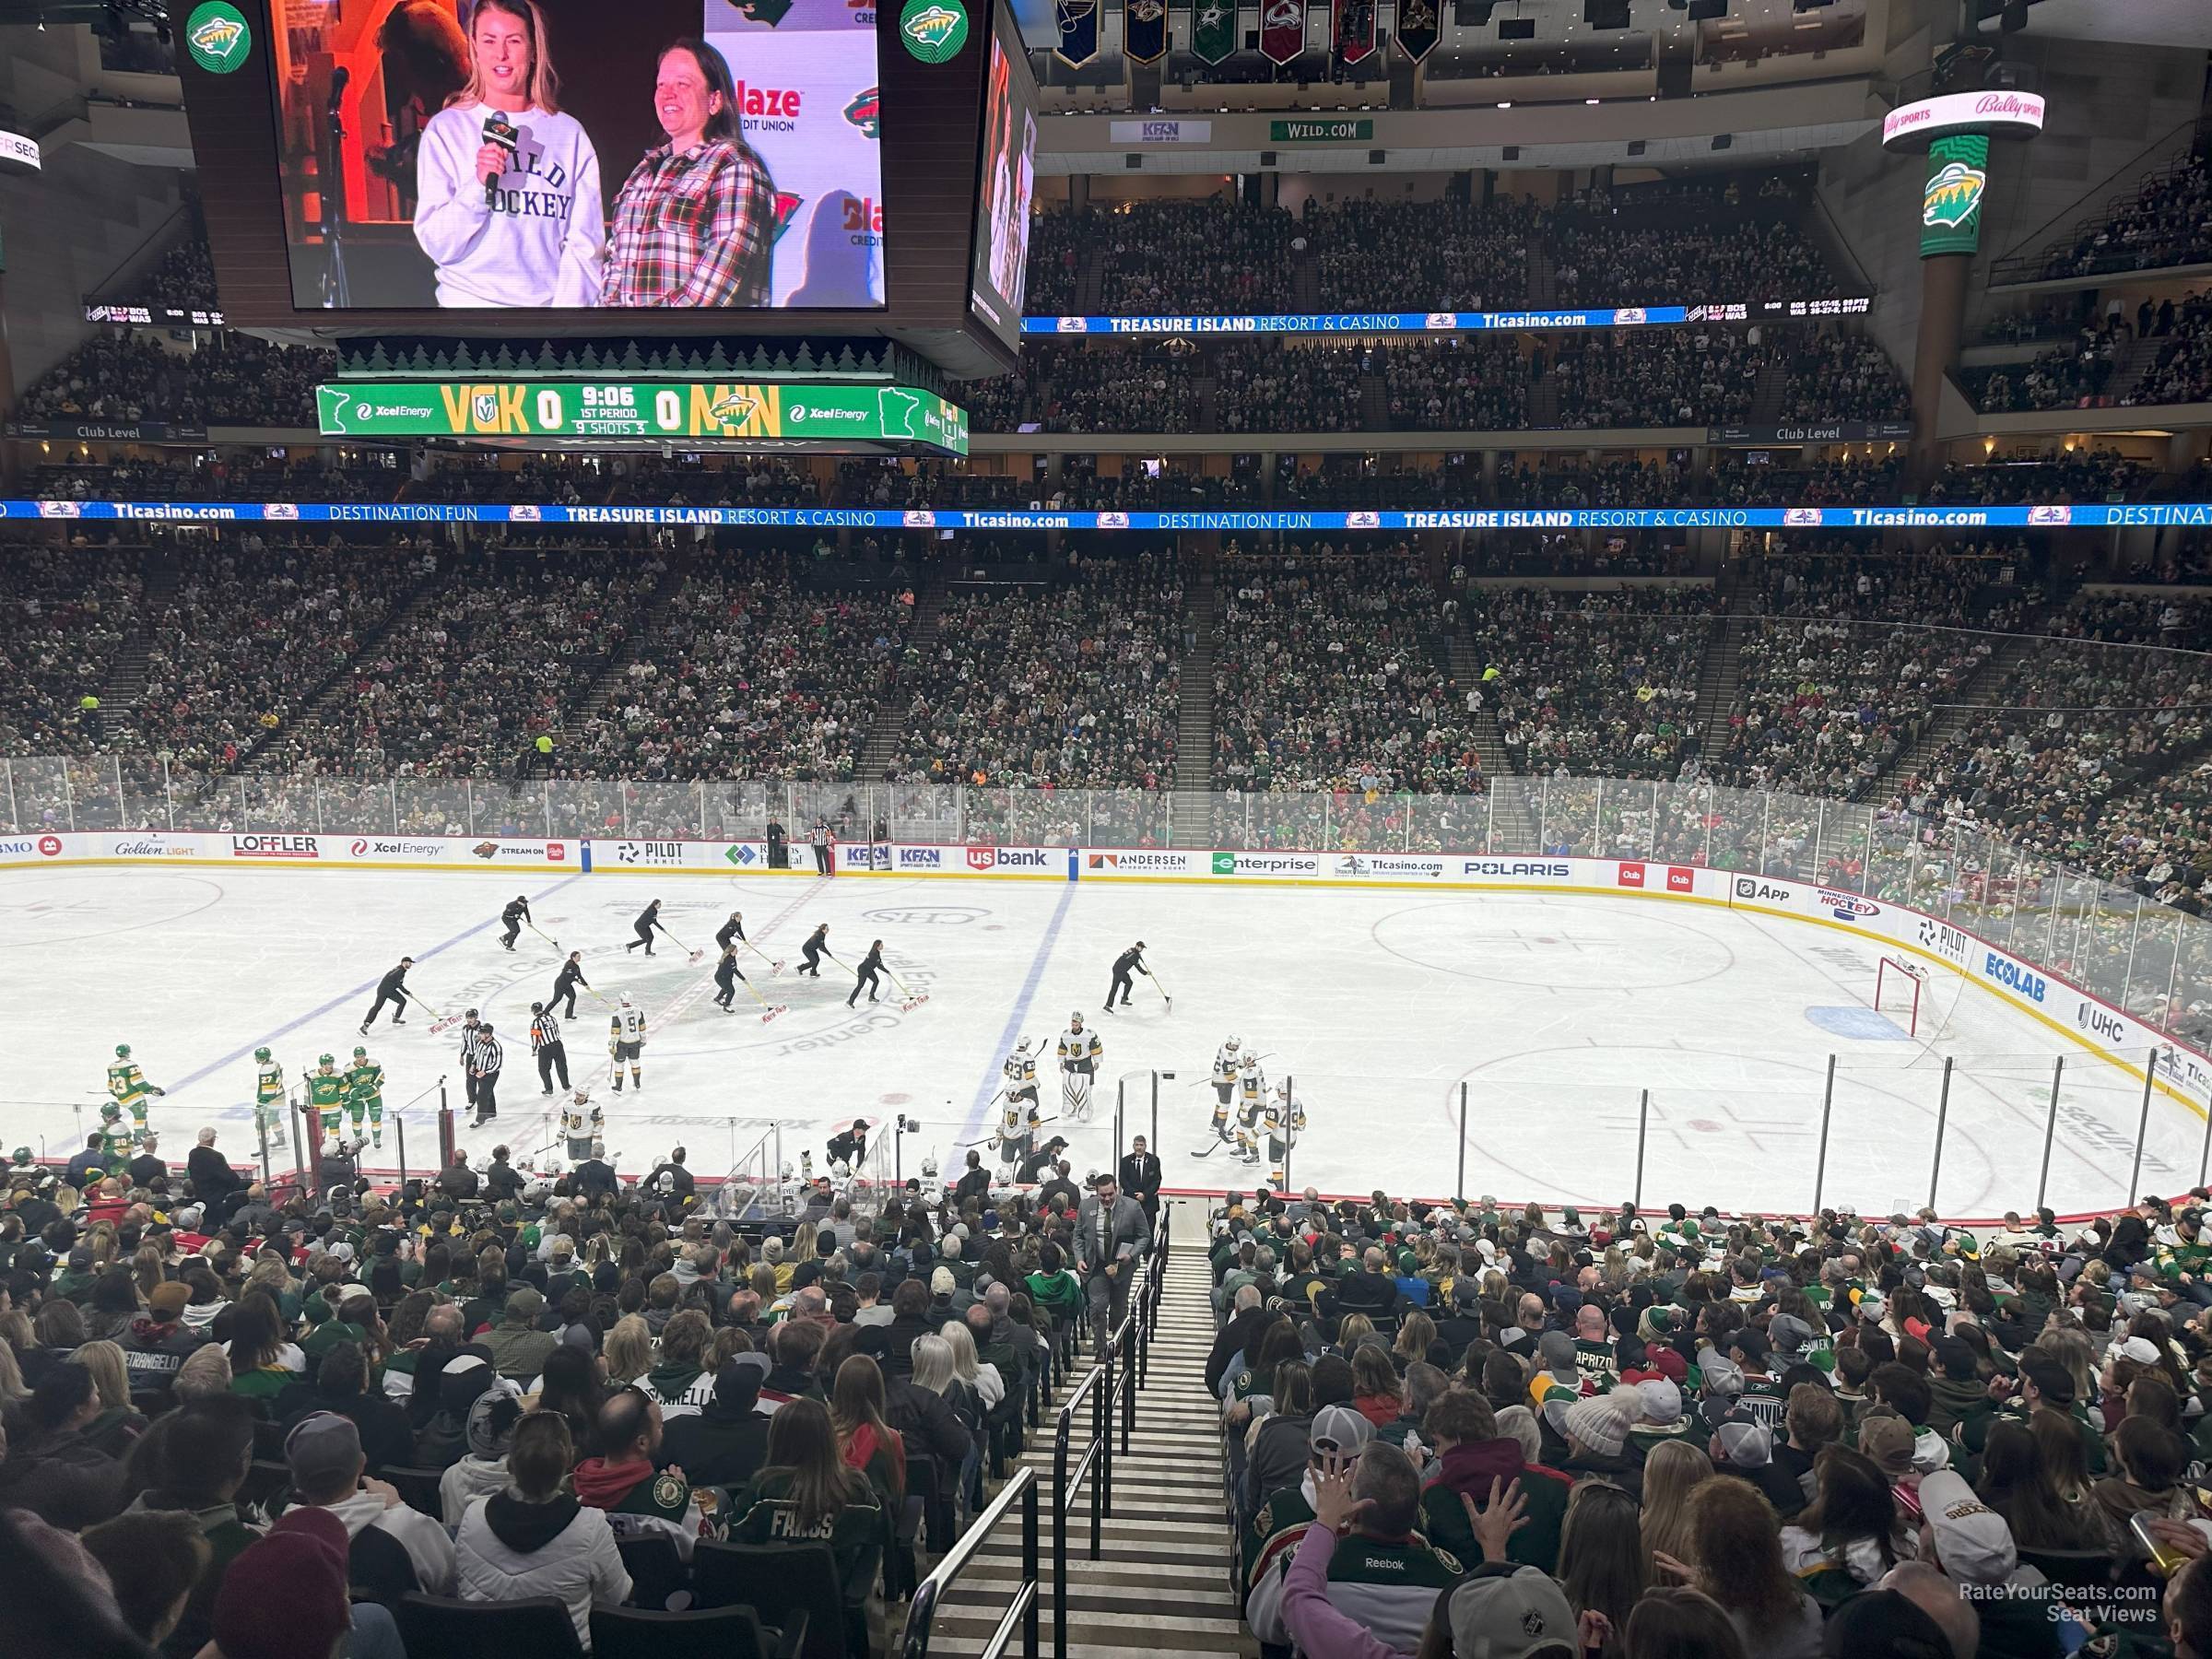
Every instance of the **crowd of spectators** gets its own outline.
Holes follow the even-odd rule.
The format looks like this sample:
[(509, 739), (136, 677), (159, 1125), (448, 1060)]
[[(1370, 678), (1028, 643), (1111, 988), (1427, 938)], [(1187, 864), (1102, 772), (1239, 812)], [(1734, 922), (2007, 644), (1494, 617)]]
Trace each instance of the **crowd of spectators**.
[(1216, 428), (1225, 433), (1359, 430), (1366, 426), (1363, 388), (1371, 350), (1324, 342), (1312, 343), (1246, 342), (1214, 354)]
[(1323, 548), (1287, 559), (1225, 552), (1216, 574), (1217, 592), (1224, 596), (1214, 660), (1215, 787), (1233, 792), (1330, 791), (1356, 794), (1478, 793), (1483, 780), (1465, 704), (1447, 673), (1448, 644), (1461, 602), (1442, 596), (1423, 557), (1406, 550)]
[(144, 588), (143, 563), (136, 555), (91, 553), (46, 546), (13, 545), (0, 554), (0, 745), (9, 756), (78, 754), (101, 747), (108, 735), (100, 712), (80, 706), (87, 696), (98, 699), (104, 692), (118, 648), (137, 624)]
[(203, 311), (218, 307), (215, 271), (203, 221), (195, 206), (185, 230), (142, 278), (131, 285), (128, 294), (118, 295), (118, 303)]
[[(1767, 559), (1754, 621), (1740, 649), (1738, 688), (1720, 747), (1703, 759), (1703, 770), (1716, 783), (1848, 800), (1882, 771), (1928, 720), (1992, 654), (2002, 633), (2018, 630), (2030, 590), (2011, 580), (2027, 559), (2026, 548), (1958, 545), (1924, 557), (1877, 556), (1845, 545), (1783, 553)], [(1980, 603), (1994, 587), (1997, 603)]]
[(1687, 488), (1687, 470), (1676, 461), (1628, 459), (1556, 465), (1542, 460), (1533, 468), (1526, 461), (1500, 464), (1494, 482), (1499, 505), (1522, 508), (1548, 507), (1581, 509), (1597, 507), (1638, 507), (1680, 499)]
[(2159, 332), (2170, 337), (2124, 400), (2131, 406), (2202, 402), (2212, 398), (2212, 289), (2191, 295)]
[(895, 674), (915, 601), (910, 586), (836, 590), (814, 585), (797, 557), (758, 554), (724, 567), (695, 569), (653, 628), (601, 708), (576, 723), (560, 748), (563, 770), (647, 781), (770, 778), (851, 780), (880, 700)]
[(142, 746), (177, 767), (211, 771), (230, 771), (346, 673), (361, 648), (435, 571), (439, 563), (427, 537), (410, 552), (405, 541), (381, 534), (372, 541), (344, 543), (334, 534), (325, 547), (269, 547), (260, 531), (249, 528), (241, 536), (203, 548), (182, 545), (159, 554), (174, 582), (162, 602), (150, 608), (147, 677), (137, 719)]
[(150, 335), (112, 329), (94, 335), (21, 393), (14, 417), (23, 422), (163, 423), (194, 427), (206, 424), (206, 406), (194, 363)]
[(1975, 387), (1979, 407), (1985, 413), (2091, 407), (2109, 401), (2103, 396), (2126, 332), (2117, 322), (2093, 319), (2079, 325), (2073, 343), (2041, 353), (2025, 366), (2006, 365), (1966, 375), (1968, 385)]
[(1375, 354), (1383, 382), (1388, 426), (1394, 430), (1510, 430), (1526, 424), (1528, 385), (1527, 365), (1516, 342), (1475, 335), (1445, 342), (1407, 343)]
[(1119, 432), (1181, 433), (1202, 429), (1193, 357), (1166, 346), (1113, 345), (1055, 344), (1025, 353), (1025, 382), (1018, 397), (1009, 393), (1018, 429), (1040, 429), (1050, 432)]
[(1324, 311), (1430, 310), (1470, 311), (1516, 309), (1527, 303), (1528, 248), (1543, 216), (1527, 202), (1504, 197), (1487, 204), (1450, 201), (1385, 202), (1354, 199), (1336, 205), (1310, 206), (1299, 225), (1312, 250), (1319, 304)]
[(1900, 798), (1948, 822), (1980, 830), (2118, 881), (2150, 883), (2146, 890), (2168, 901), (2194, 892), (2193, 906), (2212, 898), (2203, 882), (2212, 853), (2194, 798), (2203, 780), (2194, 770), (2170, 780), (2164, 776), (2175, 759), (2190, 755), (2212, 729), (2212, 656), (2152, 641), (2200, 641), (2212, 617), (2212, 603), (2157, 595), (2109, 594), (2081, 596), (2048, 624), (2052, 639), (2036, 642), (1989, 697), (1989, 707), (1900, 789)]
[(1977, 465), (1948, 462), (1928, 487), (1927, 499), (1932, 503), (1967, 504), (2093, 502), (2138, 496), (2153, 476), (2153, 470), (2110, 449), (2077, 449), (2048, 453), (2039, 457), (2007, 453)]
[(553, 731), (635, 630), (667, 567), (651, 554), (572, 550), (423, 554), (436, 564), (433, 588), (349, 665), (339, 684), (311, 711), (271, 735), (259, 752), (264, 770), (391, 772), (417, 776), (488, 776), (512, 773), (537, 737)]
[(1146, 550), (1119, 556), (1074, 558), (1038, 579), (957, 583), (943, 604), (933, 641), (907, 651), (907, 682), (913, 688), (893, 774), (897, 780), (1051, 789), (1165, 788), (1173, 777), (1178, 735), (1184, 586), (1175, 555)]
[(1469, 588), (1466, 619), (1483, 674), (1477, 694), (1496, 715), (1508, 758), (1516, 772), (1533, 775), (1576, 773), (1657, 778), (1675, 775), (1692, 731), (1699, 677), (1712, 627), (1714, 600), (1710, 583), (1630, 584), (1584, 594), (1542, 586)]
[(1292, 246), (1298, 229), (1290, 215), (1281, 209), (1249, 206), (1230, 196), (1138, 201), (1092, 218), (1079, 236), (1082, 262), (1097, 264), (1101, 275), (1101, 304), (1106, 314), (1151, 314), (1190, 312), (1276, 312), (1291, 311)]
[(2082, 228), (2070, 246), (2053, 249), (2040, 275), (2048, 279), (2198, 264), (2212, 261), (2212, 159), (2201, 149), (2187, 156), (2178, 168), (2146, 179), (2135, 196), (2106, 216)]
[(0, 1573), (12, 1645), (57, 1659), (304, 1659), (330, 1654), (427, 1659), (410, 1594), (494, 1605), (545, 1594), (561, 1603), (585, 1653), (617, 1610), (718, 1606), (703, 1561), (722, 1543), (792, 1550), (792, 1572), (827, 1544), (834, 1587), (790, 1592), (838, 1653), (882, 1653), (900, 1603), (1019, 1456), (1024, 1418), (1083, 1323), (1076, 1192), (1064, 1165), (1033, 1195), (966, 1181), (947, 1192), (786, 1183), (782, 1205), (723, 1220), (677, 1151), (642, 1181), (625, 1181), (597, 1150), (566, 1172), (539, 1174), (500, 1145), (480, 1170), (461, 1151), (431, 1179), (373, 1185), (327, 1150), (308, 1197), (235, 1170), (208, 1127), (182, 1169), (148, 1148), (127, 1162), (80, 1153), (64, 1171), (17, 1155), (0, 1193)]
[(1712, 222), (1675, 214), (1661, 221), (1630, 222), (1602, 208), (1560, 213), (1547, 229), (1559, 304), (1626, 305), (1826, 298), (1841, 291), (1820, 252), (1794, 223), (1784, 218), (1756, 217)]
[(1211, 1254), (1218, 1328), (1205, 1371), (1224, 1426), (1243, 1621), (1257, 1642), (1318, 1659), (1517, 1654), (1547, 1659), (2052, 1659), (2067, 1652), (2201, 1653), (2212, 1644), (2212, 1524), (2191, 1480), (2207, 1436), (2203, 1378), (2212, 1342), (2198, 1276), (2208, 1246), (2206, 1191), (2063, 1225), (2048, 1210), (1970, 1230), (1919, 1214), (1731, 1219), (1715, 1209), (1501, 1210), (1492, 1202), (1323, 1201), (1305, 1194), (1234, 1194), (1215, 1212)]

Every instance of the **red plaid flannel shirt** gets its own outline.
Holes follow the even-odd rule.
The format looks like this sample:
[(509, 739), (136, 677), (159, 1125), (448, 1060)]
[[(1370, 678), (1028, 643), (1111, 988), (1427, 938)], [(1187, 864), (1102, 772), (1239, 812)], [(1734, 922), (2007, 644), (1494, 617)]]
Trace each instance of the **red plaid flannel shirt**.
[(712, 139), (679, 156), (665, 145), (648, 152), (628, 178), (616, 200), (608, 249), (608, 279), (604, 303), (610, 307), (764, 307), (770, 303), (771, 256), (776, 226), (775, 185), (761, 159), (743, 142)]

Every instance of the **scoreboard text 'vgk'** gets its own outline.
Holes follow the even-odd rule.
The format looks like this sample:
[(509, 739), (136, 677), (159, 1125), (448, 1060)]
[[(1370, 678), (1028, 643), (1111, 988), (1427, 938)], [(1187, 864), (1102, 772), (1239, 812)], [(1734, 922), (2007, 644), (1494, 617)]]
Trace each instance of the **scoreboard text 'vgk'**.
[(453, 431), (494, 435), (525, 435), (533, 431), (524, 411), (525, 387), (518, 382), (476, 385), (440, 385), (439, 390)]

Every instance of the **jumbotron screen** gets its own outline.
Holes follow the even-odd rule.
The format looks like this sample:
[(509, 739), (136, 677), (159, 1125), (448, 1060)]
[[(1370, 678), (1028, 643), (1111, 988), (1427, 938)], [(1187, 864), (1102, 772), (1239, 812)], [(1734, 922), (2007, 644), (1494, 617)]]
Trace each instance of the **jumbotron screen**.
[(1010, 7), (1000, 6), (994, 29), (984, 88), (982, 166), (979, 182), (971, 300), (979, 317), (1010, 341), (1021, 331), (1029, 235), (1034, 194), (1037, 96)]
[(344, 5), (289, 3), (265, 56), (275, 88), (286, 244), (295, 306), (302, 310), (866, 309), (885, 303), (878, 62), (874, 8), (839, 0), (355, 0)]

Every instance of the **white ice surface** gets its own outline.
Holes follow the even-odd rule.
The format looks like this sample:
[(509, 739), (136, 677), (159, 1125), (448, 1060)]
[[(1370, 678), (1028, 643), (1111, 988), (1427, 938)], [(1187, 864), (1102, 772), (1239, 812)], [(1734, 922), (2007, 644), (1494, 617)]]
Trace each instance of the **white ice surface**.
[[(2036, 1201), (2054, 1056), (2067, 1057), (2047, 1190), (2061, 1212), (2124, 1201), (2142, 1096), (2140, 1081), (1945, 970), (1930, 977), (1917, 1041), (1836, 1034), (1885, 1028), (1869, 1015), (1878, 946), (1802, 923), (1648, 899), (879, 878), (569, 877), (449, 873), (100, 868), (14, 871), (0, 878), (0, 950), (13, 990), (0, 1006), (0, 1141), (64, 1156), (94, 1121), (112, 1045), (127, 1041), (149, 1079), (171, 1089), (151, 1114), (173, 1161), (208, 1123), (241, 1159), (251, 1141), (252, 1050), (266, 1042), (293, 1074), (323, 1052), (349, 1056), (376, 978), (404, 953), (418, 959), (412, 984), (440, 1010), (476, 1006), (496, 1024), (509, 1053), (498, 1127), (462, 1135), (472, 1150), (506, 1141), (522, 1156), (553, 1138), (527, 1052), (528, 1004), (548, 992), (559, 956), (527, 931), (513, 956), (498, 947), (500, 902), (527, 889), (544, 931), (576, 947), (602, 994), (631, 994), (652, 1022), (642, 1097), (606, 1087), (607, 1010), (585, 994), (567, 1041), (572, 1071), (592, 1077), (620, 1170), (634, 1175), (680, 1140), (705, 1174), (781, 1121), (789, 1159), (853, 1116), (906, 1112), (924, 1125), (902, 1148), (907, 1174), (928, 1154), (956, 1169), (1015, 1036), (1049, 1047), (1073, 1008), (1103, 1031), (1107, 1062), (1092, 1122), (1062, 1126), (1078, 1175), (1112, 1157), (1113, 1079), (1130, 1070), (1131, 1134), (1149, 1127), (1149, 1066), (1177, 1073), (1159, 1088), (1159, 1145), (1169, 1186), (1250, 1185), (1265, 1175), (1210, 1145), (1210, 1056), (1233, 1033), (1293, 1077), (1312, 1119), (1289, 1178), (1324, 1190), (1447, 1196), (1458, 1183), (1458, 1086), (1469, 1084), (1465, 1192), (1609, 1206), (1633, 1191), (1641, 1090), (1651, 1091), (1642, 1201), (1802, 1211), (1813, 1198), (1825, 1068), (1839, 1057), (1823, 1197), (1883, 1210), (1926, 1202), (1944, 1057), (1955, 1057), (1937, 1201), (1947, 1214), (1984, 1217)], [(766, 1026), (742, 992), (735, 1016), (713, 1008), (709, 971), (669, 944), (651, 961), (622, 949), (633, 915), (656, 895), (675, 933), (700, 948), (733, 907), (786, 972), (747, 961), (755, 983), (790, 1011)], [(406, 1031), (374, 1033), (393, 1108), (429, 1091), (408, 1113), (411, 1165), (429, 1158), (438, 1078), (462, 1105), (455, 1044), (419, 1012)], [(848, 964), (880, 935), (890, 965), (927, 1003), (845, 1010), (850, 973), (796, 981), (797, 944), (821, 920)], [(2196, 1181), (2205, 1121), (2164, 1094), (2153, 1097), (2141, 1189), (2180, 1192)], [(1141, 982), (1134, 1011), (1101, 1013), (1111, 958), (1139, 936), (1175, 1004)], [(1041, 1091), (1048, 1115), (1059, 1098), (1048, 1060)]]

